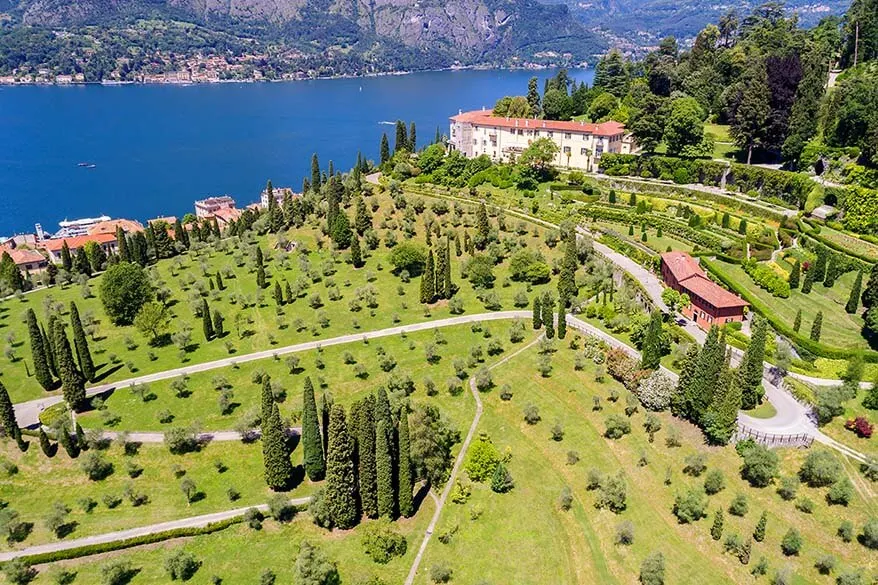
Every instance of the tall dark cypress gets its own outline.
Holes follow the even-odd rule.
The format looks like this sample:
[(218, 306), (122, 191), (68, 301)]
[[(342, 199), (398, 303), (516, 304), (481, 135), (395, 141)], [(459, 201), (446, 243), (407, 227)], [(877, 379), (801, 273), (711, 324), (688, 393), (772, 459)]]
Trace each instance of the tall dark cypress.
[(558, 302), (558, 307), (557, 338), (561, 340), (565, 339), (567, 325), (566, 321), (567, 299), (562, 296)]
[(396, 123), (396, 134), (394, 148), (394, 155), (403, 150), (408, 150), (408, 138), (405, 123), (399, 119)]
[(381, 165), (382, 165), (390, 161), (390, 153), (389, 142), (386, 132), (382, 136), (380, 143), (380, 149), (379, 160)]
[(71, 348), (62, 323), (56, 320), (54, 334), (54, 345), (59, 373), (61, 380), (64, 399), (72, 409), (78, 412), (84, 409), (87, 403), (85, 388), (85, 380), (82, 374), (78, 369), (72, 353)]
[(364, 200), (361, 196), (358, 196), (355, 204), (355, 220), (354, 222), (357, 233), (362, 236), (364, 232), (372, 227), (372, 218)]
[(24, 445), (20, 429), (17, 422), (13, 404), (4, 385), (0, 381), (0, 423), (6, 437), (16, 441), (19, 447), (23, 449)]
[(43, 343), (44, 340), (35, 313), (30, 307), (27, 312), (27, 323), (33, 364), (36, 379), (45, 390), (51, 390), (54, 385), (54, 380)]
[(648, 323), (641, 350), (641, 368), (644, 369), (654, 370), (658, 368), (660, 363), (661, 355), (662, 319), (662, 314), (658, 311), (653, 311), (651, 315)]
[(87, 338), (82, 325), (78, 309), (75, 303), (71, 301), (70, 307), (71, 321), (74, 345), (77, 354), (79, 367), (85, 379), (91, 382), (94, 381), (96, 373), (94, 364), (91, 356)]
[(92, 271), (91, 264), (85, 251), (84, 247), (80, 247), (77, 251), (74, 258), (74, 269), (77, 273), (86, 275), (87, 276), (91, 276)]
[(414, 514), (413, 493), (413, 482), (410, 446), (410, 440), (408, 420), (406, 407), (403, 407), (400, 413), (398, 427), (399, 444), (398, 445), (398, 502), (400, 514), (405, 517), (410, 517)]
[(263, 289), (266, 287), (266, 274), (264, 266), (264, 259), (261, 247), (257, 246), (256, 251), (256, 280), (258, 288)]
[(264, 436), (268, 430), (267, 427), (268, 423), (274, 403), (274, 398), (270, 383), (270, 377), (266, 373), (262, 378), (261, 405), (260, 411), (261, 417), (261, 431)]
[(392, 444), (392, 429), (389, 429), (386, 420), (378, 419), (376, 426), (376, 434), (375, 449), (377, 480), (377, 503), (379, 516), (394, 519), (396, 504), (394, 494)]
[(741, 387), (733, 378), (729, 364), (731, 353), (727, 353), (720, 368), (718, 376), (712, 385), (712, 394), (711, 403), (705, 415), (704, 430), (709, 442), (716, 444), (727, 444), (735, 432), (737, 415), (742, 405)]
[(188, 249), (189, 245), (188, 231), (184, 227), (179, 219), (176, 219), (174, 226), (174, 237), (175, 241), (181, 243), (184, 247)]
[(822, 330), (823, 312), (819, 310), (812, 324), (810, 332), (810, 338), (812, 341), (819, 342)]
[(69, 422), (66, 422), (58, 428), (57, 433), (58, 443), (62, 446), (69, 457), (76, 458), (80, 454), (80, 450), (77, 439), (72, 435)]
[(273, 295), (275, 302), (278, 307), (281, 307), (284, 303), (283, 295), (283, 291), (279, 282), (275, 280), (274, 284)]
[(42, 426), (40, 426), (39, 431), (39, 441), (41, 449), (46, 457), (53, 457), (55, 453), (55, 449), (52, 444), (44, 430)]
[(441, 299), (449, 298), (445, 294), (445, 280), (447, 267), (447, 259), (445, 255), (445, 247), (441, 242), (437, 242), (437, 247), (435, 271), (435, 279), (434, 290), (436, 298)]
[(354, 267), (357, 268), (361, 267), (363, 264), (362, 255), (359, 238), (355, 233), (351, 239), (350, 252), (351, 250), (351, 262)]
[(557, 286), (561, 298), (573, 299), (577, 296), (578, 290), (575, 280), (575, 273), (578, 266), (578, 256), (576, 246), (576, 239), (575, 232), (571, 231), (570, 235), (566, 239), (565, 251), (560, 270)]
[(808, 294), (811, 292), (816, 272), (813, 265), (806, 270), (801, 290), (802, 294)]
[(311, 160), (311, 178), (310, 187), (314, 193), (319, 193), (321, 186), (321, 176), (318, 155), (314, 153)]
[(327, 454), (326, 485), (325, 499), (328, 513), (333, 525), (342, 529), (349, 529), (356, 525), (358, 518), (357, 504), (358, 498), (354, 464), (354, 445), (349, 433), (344, 408), (339, 405), (332, 405), (330, 415), (330, 423), (329, 442)]
[(362, 402), (357, 412), (357, 418), (356, 425), (357, 429), (358, 469), (359, 491), (363, 513), (370, 518), (378, 517), (376, 455), (375, 400), (370, 394)]
[(116, 232), (117, 250), (117, 255), (122, 262), (131, 262), (132, 260), (128, 245), (127, 239), (125, 233), (120, 226), (117, 226)]
[(309, 478), (313, 481), (319, 481), (324, 478), (326, 470), (324, 456), (323, 444), (320, 432), (320, 427), (314, 390), (310, 377), (306, 377), (303, 390), (302, 431), (302, 437), (304, 464), (305, 470)]
[(533, 329), (536, 330), (540, 329), (542, 326), (542, 316), (541, 299), (541, 295), (538, 294), (534, 296), (533, 303), (533, 312), (532, 321)]
[(54, 323), (56, 319), (55, 315), (50, 315), (48, 321), (48, 326), (49, 336), (46, 332), (46, 328), (41, 327), (41, 336), (43, 340), (43, 346), (47, 360), (48, 365), (53, 376), (58, 377), (58, 372), (53, 343), (54, 343)]
[(480, 250), (486, 248), (490, 234), (490, 225), (485, 204), (483, 201), (477, 209), (476, 216), (476, 231), (475, 246)]
[(420, 303), (432, 303), (435, 298), (435, 281), (434, 258), (432, 249), (430, 249), (428, 255), (425, 269), (421, 276), (420, 291)]
[(267, 421), (263, 424), (264, 432), (262, 439), (265, 477), (267, 485), (273, 490), (277, 491), (287, 489), (290, 485), (293, 474), (293, 467), (291, 461), (285, 433), (278, 408), (276, 403), (272, 402), (270, 413)]
[(691, 343), (684, 358), (677, 386), (677, 392), (673, 395), (671, 403), (671, 410), (674, 415), (686, 418), (690, 418), (692, 410), (691, 397), (691, 389), (697, 372), (699, 355), (701, 350), (696, 343)]
[(73, 261), (69, 247), (66, 240), (62, 241), (61, 255), (62, 265), (63, 269), (68, 272), (72, 271), (73, 265)]
[(863, 274), (862, 270), (858, 271), (858, 272), (849, 295), (849, 297), (845, 307), (846, 312), (850, 314), (856, 313), (858, 309), (860, 296), (862, 287)]
[(799, 260), (795, 260), (790, 273), (788, 280), (791, 289), (798, 289), (800, 282), (800, 274), (801, 268)]
[(700, 352), (696, 371), (689, 390), (690, 418), (701, 425), (712, 398), (712, 390), (719, 379), (725, 356), (725, 342), (717, 327), (713, 326), (710, 330), (704, 344)]
[(450, 241), (446, 238), (444, 251), (445, 263), (444, 276), (442, 285), (443, 291), (443, 298), (450, 299), (454, 293), (454, 287), (451, 274)]
[(414, 120), (410, 124), (408, 139), (408, 148), (412, 153), (417, 152), (416, 126)]
[(766, 341), (768, 332), (768, 323), (765, 319), (757, 318), (753, 328), (750, 342), (743, 357), (737, 373), (737, 383), (740, 387), (742, 395), (742, 406), (745, 410), (754, 408), (760, 403), (764, 393), (762, 383)]
[(542, 310), (541, 320), (545, 327), (545, 335), (548, 339), (552, 339), (555, 335), (554, 314), (554, 303), (548, 292), (545, 293), (541, 304)]
[(323, 440), (323, 451), (325, 455), (328, 451), (328, 447), (330, 428), (330, 420), (331, 408), (334, 402), (331, 395), (325, 392), (324, 392), (321, 399), (321, 409), (320, 413), (321, 419), (321, 424)]
[(203, 333), (206, 341), (211, 341), (214, 337), (214, 329), (211, 317), (210, 307), (206, 298), (203, 298), (201, 310), (202, 316)]

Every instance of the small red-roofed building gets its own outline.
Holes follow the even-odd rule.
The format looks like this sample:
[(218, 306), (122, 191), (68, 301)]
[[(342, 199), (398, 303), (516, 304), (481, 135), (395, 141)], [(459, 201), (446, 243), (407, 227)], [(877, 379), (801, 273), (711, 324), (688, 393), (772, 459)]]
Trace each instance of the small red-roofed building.
[(735, 321), (742, 321), (744, 317), (744, 308), (748, 306), (747, 302), (719, 285), (708, 278), (696, 260), (684, 252), (674, 251), (661, 254), (661, 276), (667, 286), (689, 297), (690, 304), (681, 310), (682, 314), (704, 329), (708, 329), (711, 325), (721, 325)]
[(46, 257), (38, 251), (33, 249), (20, 247), (4, 246), (0, 246), (0, 256), (4, 252), (8, 254), (19, 269), (33, 274), (41, 272), (48, 266), (48, 261)]
[(95, 242), (102, 247), (107, 254), (115, 253), (117, 249), (117, 242), (114, 229), (114, 233), (101, 233), (94, 235), (77, 236), (66, 238), (56, 238), (43, 240), (38, 244), (41, 249), (45, 250), (50, 261), (56, 264), (61, 264), (61, 252), (65, 241), (70, 249), (71, 256), (76, 254), (77, 251), (91, 241)]
[(92, 236), (103, 234), (111, 234), (115, 236), (117, 228), (121, 228), (124, 233), (128, 234), (145, 231), (143, 225), (139, 222), (135, 220), (121, 219), (116, 219), (99, 222), (87, 229), (87, 235)]

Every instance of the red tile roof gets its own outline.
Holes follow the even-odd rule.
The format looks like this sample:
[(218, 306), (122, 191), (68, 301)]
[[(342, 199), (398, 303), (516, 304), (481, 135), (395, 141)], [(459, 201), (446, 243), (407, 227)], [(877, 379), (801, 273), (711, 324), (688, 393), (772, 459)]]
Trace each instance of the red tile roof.
[(90, 241), (95, 241), (102, 244), (116, 243), (115, 233), (109, 234), (101, 233), (94, 235), (79, 236), (68, 238), (60, 239), (50, 239), (41, 241), (38, 246), (52, 252), (59, 252), (63, 246), (63, 242), (67, 242), (68, 247), (72, 250), (78, 249)]
[(675, 251), (661, 254), (662, 260), (674, 276), (679, 286), (687, 291), (709, 303), (716, 308), (727, 308), (748, 306), (747, 302), (710, 280), (700, 267), (696, 260), (684, 252)]
[(624, 125), (618, 122), (610, 121), (599, 123), (572, 121), (557, 121), (494, 116), (490, 110), (477, 110), (460, 113), (450, 119), (455, 122), (465, 122), (481, 126), (489, 126), (502, 128), (543, 129), (556, 131), (586, 133), (599, 136), (612, 136), (624, 133), (625, 129)]
[(47, 261), (45, 257), (36, 250), (24, 248), (13, 248), (4, 246), (0, 248), (0, 256), (4, 252), (8, 253), (16, 265), (22, 265), (36, 263), (42, 263)]
[(142, 224), (133, 220), (119, 219), (100, 222), (89, 228), (87, 233), (90, 235), (107, 234), (115, 234), (117, 227), (121, 227), (125, 233), (140, 232), (144, 231)]

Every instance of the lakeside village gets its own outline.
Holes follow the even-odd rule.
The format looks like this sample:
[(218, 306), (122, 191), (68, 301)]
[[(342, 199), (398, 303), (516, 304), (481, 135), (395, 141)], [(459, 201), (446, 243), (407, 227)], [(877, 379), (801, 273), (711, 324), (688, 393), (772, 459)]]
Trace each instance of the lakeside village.
[[(240, 210), (234, 198), (228, 195), (210, 197), (194, 202), (194, 214), (187, 214), (182, 220), (172, 216), (163, 216), (148, 220), (146, 224), (130, 219), (113, 219), (107, 216), (62, 221), (58, 232), (48, 236), (38, 223), (33, 234), (21, 234), (0, 240), (0, 252), (11, 259), (28, 279), (33, 274), (41, 284), (49, 284), (60, 266), (70, 263), (82, 250), (84, 255), (89, 247), (97, 247), (107, 256), (118, 253), (119, 239), (150, 231), (153, 239), (156, 230), (162, 230), (173, 240), (178, 229), (190, 230), (206, 225), (215, 233), (221, 233), (249, 211), (256, 214), (269, 207), (271, 198), (281, 207), (287, 199), (302, 196), (288, 187), (272, 188), (270, 181), (259, 200)], [(458, 150), (468, 158), (487, 156), (496, 162), (520, 155), (534, 140), (542, 137), (551, 139), (558, 147), (554, 162), (556, 166), (594, 172), (603, 153), (632, 154), (639, 151), (632, 136), (621, 123), (613, 121), (599, 123), (541, 120), (496, 116), (486, 109), (458, 113), (450, 118), (449, 150)], [(670, 251), (661, 255), (660, 274), (665, 285), (688, 297), (691, 303), (682, 310), (683, 315), (704, 329), (709, 329), (712, 324), (743, 321), (748, 303), (711, 280), (699, 266), (698, 262), (685, 252)]]

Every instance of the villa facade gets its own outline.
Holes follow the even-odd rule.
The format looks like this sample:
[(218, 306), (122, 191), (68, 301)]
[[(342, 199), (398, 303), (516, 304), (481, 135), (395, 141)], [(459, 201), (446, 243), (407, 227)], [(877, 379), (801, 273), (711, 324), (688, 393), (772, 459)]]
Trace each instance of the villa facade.
[(747, 302), (709, 279), (694, 258), (683, 252), (675, 251), (661, 254), (661, 278), (667, 286), (689, 297), (690, 304), (681, 310), (684, 316), (692, 320), (703, 329), (708, 329), (713, 325), (721, 325), (735, 321), (742, 321), (744, 316), (744, 308), (748, 306)]

